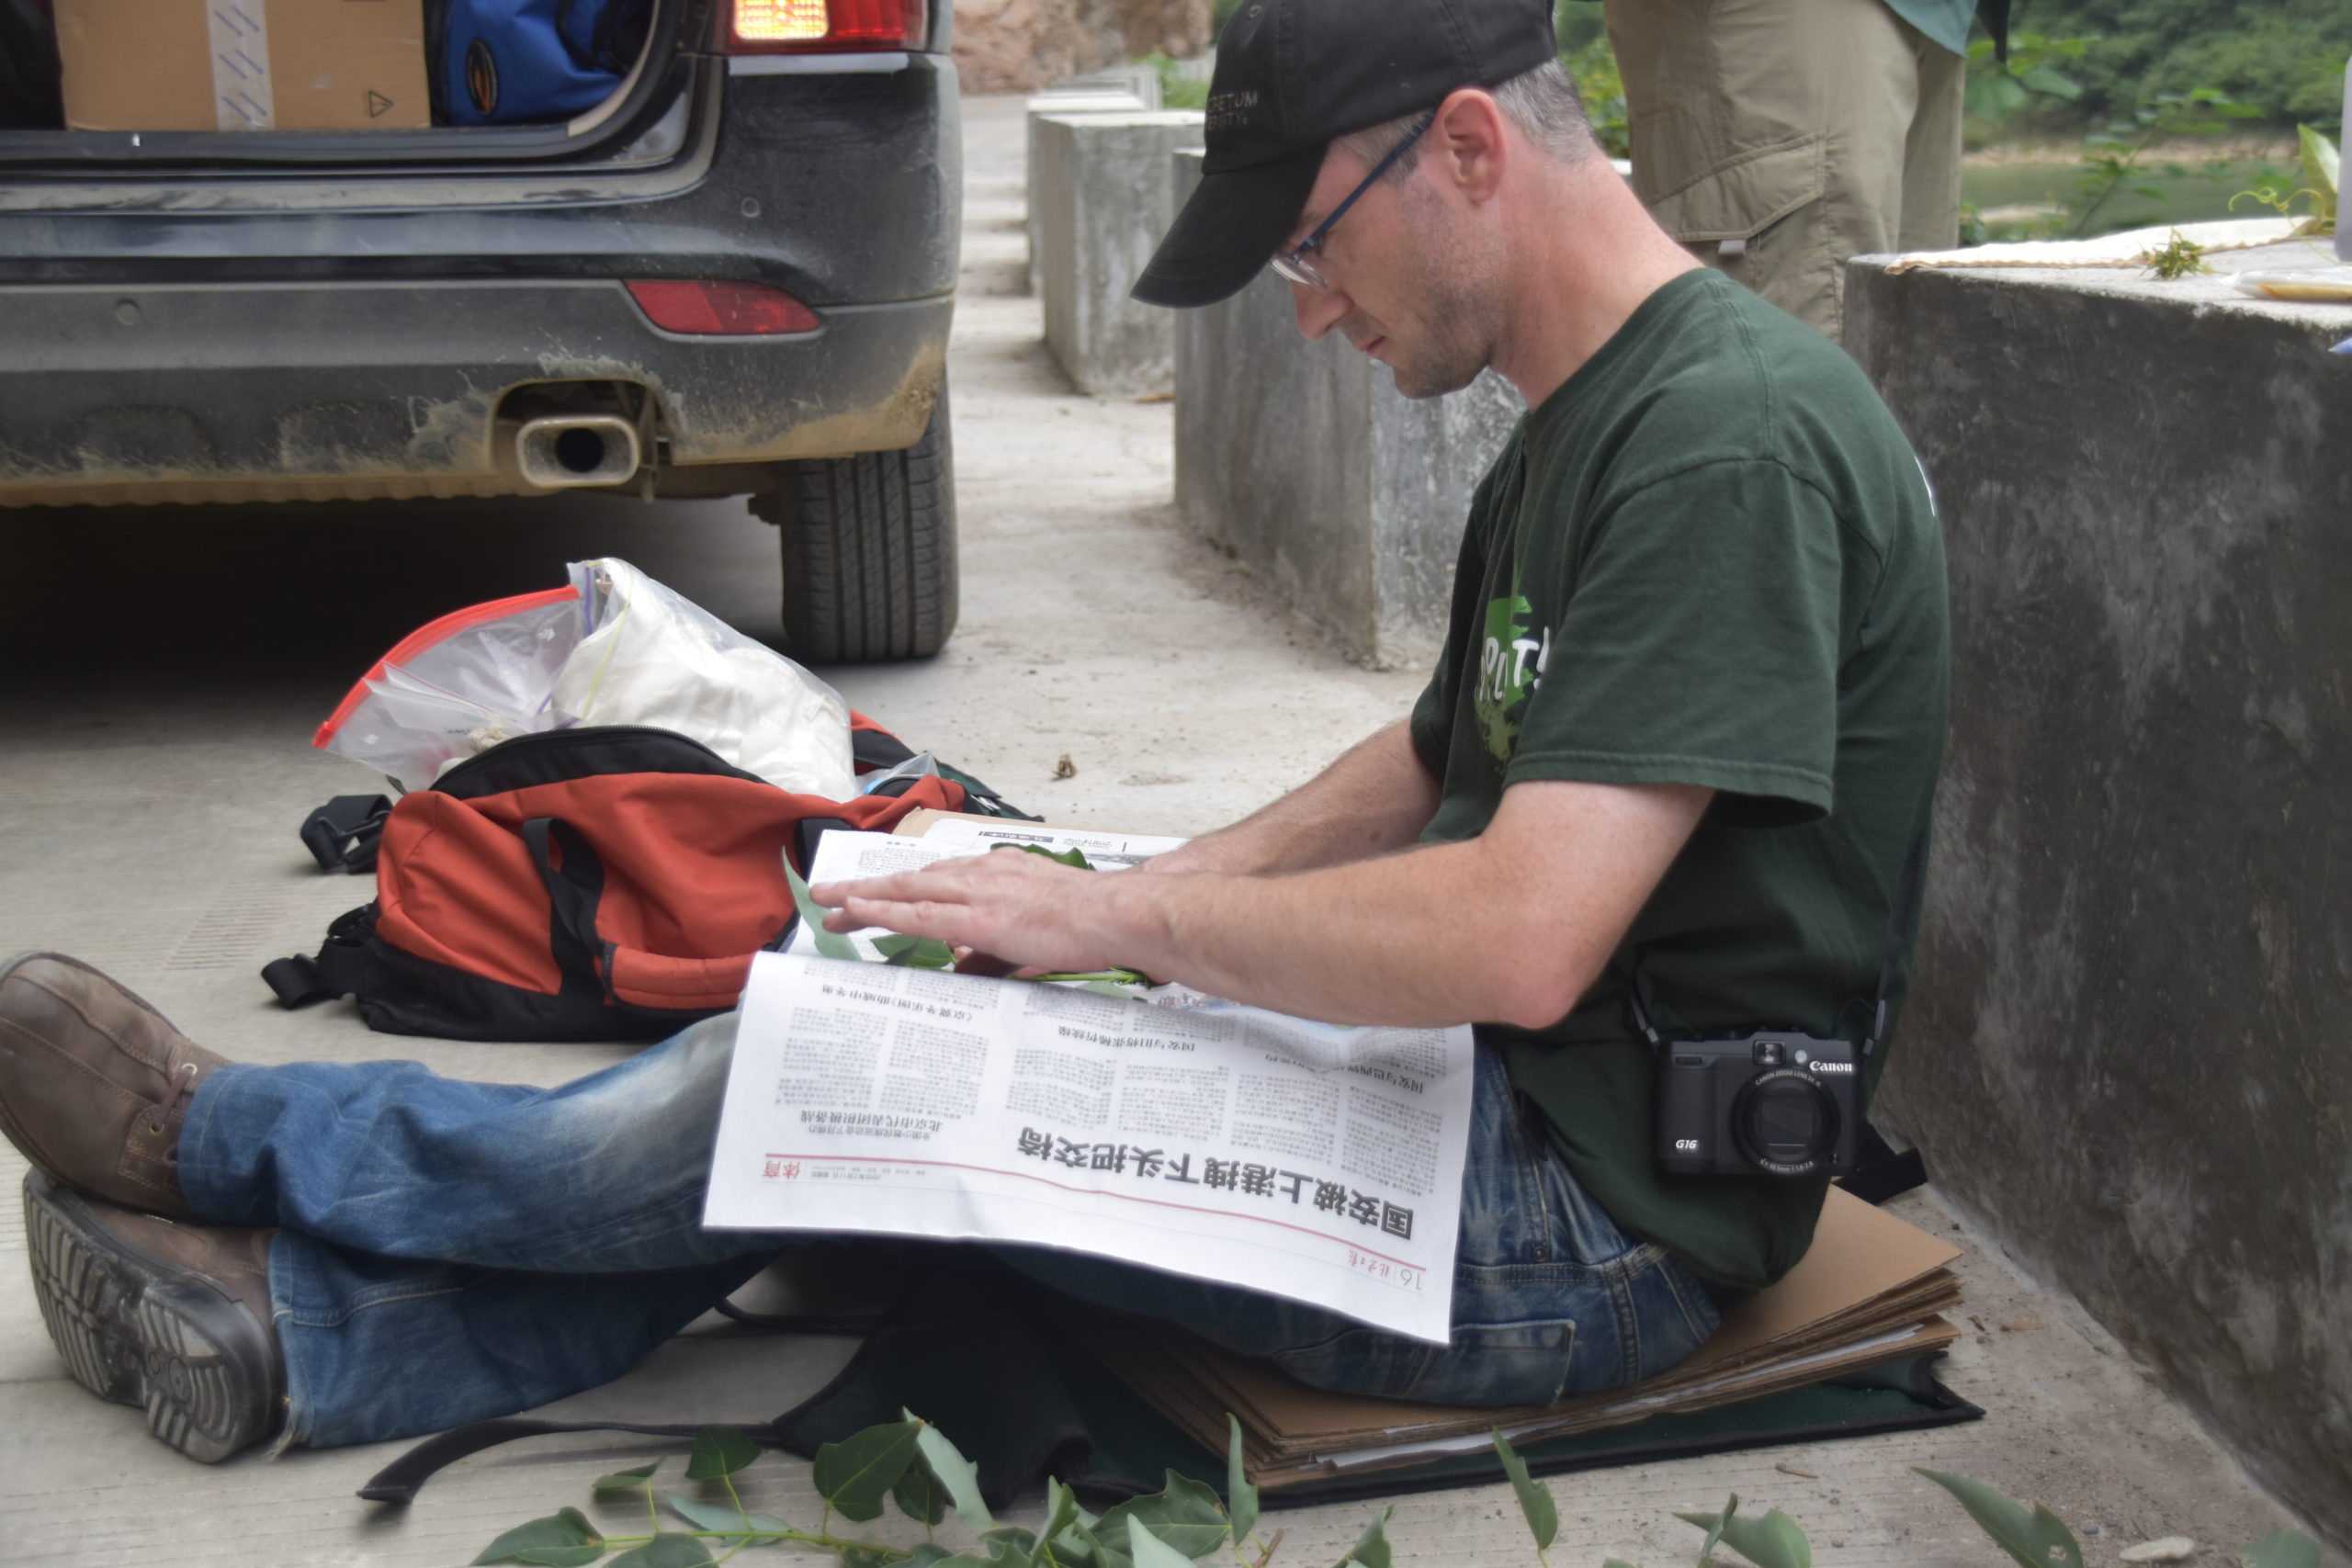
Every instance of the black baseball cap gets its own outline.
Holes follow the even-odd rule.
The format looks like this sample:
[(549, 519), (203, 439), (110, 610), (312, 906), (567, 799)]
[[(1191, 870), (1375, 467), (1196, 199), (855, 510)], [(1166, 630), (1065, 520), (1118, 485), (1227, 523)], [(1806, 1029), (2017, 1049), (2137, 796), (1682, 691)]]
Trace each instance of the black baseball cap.
[(1174, 307), (1205, 306), (1237, 294), (1268, 262), (1298, 220), (1331, 141), (1428, 108), (1458, 87), (1496, 85), (1556, 58), (1551, 0), (1245, 0), (1221, 31), (1204, 127), (1206, 149), (1202, 179), (1131, 292), (1144, 303)]

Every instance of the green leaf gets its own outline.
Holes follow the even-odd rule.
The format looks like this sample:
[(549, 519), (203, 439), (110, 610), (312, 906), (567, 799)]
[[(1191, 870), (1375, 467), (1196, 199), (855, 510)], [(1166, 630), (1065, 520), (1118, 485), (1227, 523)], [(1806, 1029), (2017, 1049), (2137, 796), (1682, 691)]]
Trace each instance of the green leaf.
[(900, 1513), (928, 1527), (936, 1526), (944, 1518), (948, 1504), (946, 1492), (919, 1451), (891, 1489), (891, 1495)]
[(685, 1474), (687, 1480), (707, 1481), (730, 1475), (749, 1466), (760, 1457), (761, 1449), (737, 1428), (715, 1426), (700, 1429), (694, 1441)]
[(2044, 1506), (2037, 1504), (2030, 1516), (2018, 1505), (1983, 1483), (1966, 1478), (1916, 1466), (1914, 1471), (1950, 1492), (1986, 1533), (2024, 1568), (2084, 1568), (2080, 1547), (2067, 1528)]
[(2307, 182), (2323, 194), (2325, 215), (2333, 215), (2338, 205), (2341, 187), (2341, 160), (2337, 146), (2310, 126), (2301, 126), (2299, 131), (2301, 162)]
[(945, 943), (935, 940), (898, 933), (875, 940), (875, 947), (886, 964), (894, 966), (939, 970), (954, 968), (955, 952)]
[(631, 1470), (615, 1472), (597, 1478), (592, 1484), (592, 1491), (599, 1493), (644, 1490), (663, 1461), (659, 1460)]
[(1524, 1461), (1497, 1427), (1491, 1431), (1492, 1441), (1501, 1460), (1539, 1553), (1548, 1548), (1556, 1537), (1558, 1521), (1555, 1502), (1548, 1486), (1531, 1478)]
[(1635, 1568), (1635, 1566), (1618, 1559), (1608, 1558), (1604, 1560), (1603, 1568)]
[(840, 1562), (842, 1568), (888, 1568), (891, 1564), (901, 1561), (891, 1549), (876, 1546), (850, 1545), (840, 1549)]
[(554, 1549), (572, 1551), (594, 1548), (594, 1554), (579, 1561), (591, 1562), (603, 1552), (603, 1539), (579, 1509), (565, 1506), (555, 1515), (535, 1519), (514, 1528), (497, 1537), (473, 1562), (476, 1565), (525, 1560), (520, 1554), (526, 1551)]
[(664, 1532), (657, 1534), (650, 1540), (612, 1560), (607, 1568), (705, 1568), (715, 1561), (701, 1541), (689, 1535)]
[[(978, 1533), (994, 1528), (995, 1522), (980, 1495), (976, 1468), (935, 1427), (921, 1423), (917, 1447), (937, 1480), (944, 1487), (960, 1518), (972, 1529)], [(909, 1420), (919, 1420), (909, 1412), (903, 1412)]]
[(792, 864), (788, 856), (784, 856), (784, 868), (800, 919), (808, 931), (819, 954), (830, 958), (863, 962), (863, 956), (847, 936), (827, 931), (821, 922), (830, 912), (815, 903), (805, 882)]
[(917, 1545), (911, 1549), (911, 1555), (907, 1561), (908, 1568), (926, 1568), (949, 1560), (952, 1554), (947, 1548), (926, 1542)]
[(743, 1535), (753, 1529), (748, 1517), (732, 1506), (682, 1497), (674, 1494), (664, 1493), (664, 1499), (676, 1513), (697, 1529), (729, 1535)]
[(2237, 1555), (2244, 1568), (2318, 1568), (2320, 1558), (2318, 1544), (2311, 1538), (2290, 1528), (2241, 1548)]
[(1392, 1568), (1392, 1550), (1384, 1531), (1393, 1513), (1393, 1505), (1383, 1509), (1347, 1554), (1334, 1568), (1342, 1568), (1350, 1562), (1363, 1564), (1363, 1568)]
[(885, 1500), (916, 1458), (918, 1435), (924, 1429), (920, 1422), (906, 1421), (867, 1427), (839, 1442), (821, 1445), (816, 1452), (811, 1479), (816, 1490), (828, 1505), (852, 1521), (865, 1522), (880, 1517)]
[(1100, 1538), (1112, 1548), (1128, 1553), (1127, 1531), (1130, 1521), (1142, 1521), (1161, 1542), (1193, 1560), (1215, 1550), (1227, 1539), (1228, 1522), (1213, 1489), (1199, 1482), (1166, 1470), (1163, 1492), (1122, 1502), (1103, 1514), (1099, 1528)]
[(1127, 1538), (1134, 1568), (1191, 1568), (1193, 1558), (1163, 1542), (1140, 1519), (1130, 1519), (1127, 1528)]
[(992, 847), (1000, 849), (1016, 849), (1042, 856), (1054, 862), (1078, 869), (1091, 871), (1094, 869), (1082, 852), (1074, 847), (1063, 852), (1054, 852), (1042, 845), (1032, 843), (1016, 844), (1000, 844)]
[(584, 1568), (603, 1557), (607, 1548), (601, 1544), (574, 1547), (549, 1547), (528, 1549), (514, 1553), (512, 1560), (533, 1568)]
[(1231, 1539), (1237, 1547), (1249, 1539), (1259, 1516), (1259, 1496), (1257, 1488), (1246, 1480), (1242, 1433), (1237, 1418), (1228, 1413), (1229, 1437), (1228, 1460), (1228, 1506)]
[[(1134, 1568), (1125, 1552), (1115, 1550), (1096, 1534), (1094, 1526), (1081, 1519), (1071, 1524), (1069, 1533), (1075, 1536), (1085, 1549), (1088, 1556), (1082, 1561), (1091, 1568)], [(1062, 1555), (1057, 1545), (1055, 1549), (1057, 1556)]]
[(1678, 1514), (1678, 1517), (1706, 1530), (1707, 1535), (1698, 1555), (1698, 1561), (1703, 1565), (1723, 1538), (1725, 1523), (1735, 1516), (1739, 1503), (1738, 1495), (1729, 1494), (1724, 1509), (1714, 1515)]
[(1057, 1478), (1049, 1476), (1046, 1484), (1045, 1520), (1039, 1533), (1040, 1539), (1050, 1544), (1056, 1542), (1073, 1523), (1085, 1516), (1074, 1492)]

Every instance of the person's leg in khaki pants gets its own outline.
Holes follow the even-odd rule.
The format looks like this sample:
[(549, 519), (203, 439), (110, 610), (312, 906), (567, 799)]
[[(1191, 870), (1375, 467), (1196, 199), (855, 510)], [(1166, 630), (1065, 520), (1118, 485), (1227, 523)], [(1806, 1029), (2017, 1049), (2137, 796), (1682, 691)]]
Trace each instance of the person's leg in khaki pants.
[(1947, 246), (1956, 241), (1963, 61), (1926, 39), (1878, 0), (1608, 0), (1606, 17), (1627, 91), (1635, 186), (1665, 227), (1701, 257), (1834, 338), (1842, 329), (1843, 261), (1857, 254)]

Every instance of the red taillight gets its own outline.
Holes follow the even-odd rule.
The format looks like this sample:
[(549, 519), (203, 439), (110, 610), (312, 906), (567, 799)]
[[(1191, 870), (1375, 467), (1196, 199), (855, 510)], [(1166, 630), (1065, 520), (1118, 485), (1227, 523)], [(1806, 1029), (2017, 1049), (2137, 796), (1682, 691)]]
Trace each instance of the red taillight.
[(636, 301), (656, 326), (673, 333), (701, 335), (753, 335), (806, 333), (818, 329), (820, 321), (808, 306), (782, 289), (752, 283), (712, 280), (633, 280), (626, 285)]
[(928, 28), (927, 0), (732, 0), (727, 43), (728, 52), (830, 51), (921, 49), (926, 44)]

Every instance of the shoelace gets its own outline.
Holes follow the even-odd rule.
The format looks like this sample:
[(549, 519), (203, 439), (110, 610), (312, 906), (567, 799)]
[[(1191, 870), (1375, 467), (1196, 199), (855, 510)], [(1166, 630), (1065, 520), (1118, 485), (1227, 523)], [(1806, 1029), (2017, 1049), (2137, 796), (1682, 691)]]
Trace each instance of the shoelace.
[[(159, 1136), (165, 1132), (174, 1114), (189, 1097), (193, 1081), (199, 1072), (199, 1064), (188, 1061), (169, 1076), (170, 1088), (163, 1100), (153, 1108), (150, 1131)], [(166, 1154), (166, 1160), (176, 1163), (176, 1145)]]

